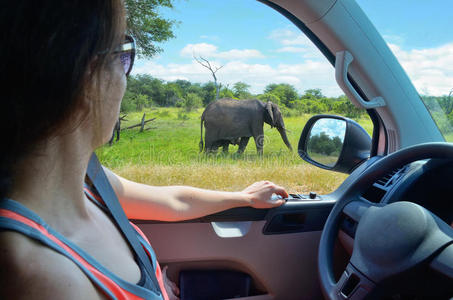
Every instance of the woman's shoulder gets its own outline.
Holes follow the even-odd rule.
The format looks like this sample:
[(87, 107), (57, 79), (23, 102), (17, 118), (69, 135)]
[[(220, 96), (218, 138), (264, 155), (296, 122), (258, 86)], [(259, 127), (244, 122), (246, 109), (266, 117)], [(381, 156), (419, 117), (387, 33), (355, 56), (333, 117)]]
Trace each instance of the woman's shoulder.
[(97, 290), (86, 276), (71, 260), (51, 249), (21, 234), (10, 231), (2, 231), (0, 234), (0, 299), (49, 299), (53, 298), (60, 299), (105, 299), (103, 295)]

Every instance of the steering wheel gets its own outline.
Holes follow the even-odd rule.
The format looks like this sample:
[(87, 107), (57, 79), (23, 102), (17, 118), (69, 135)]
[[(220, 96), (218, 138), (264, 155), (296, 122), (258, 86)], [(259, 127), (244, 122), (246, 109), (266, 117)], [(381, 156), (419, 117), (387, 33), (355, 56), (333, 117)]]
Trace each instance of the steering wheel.
[[(318, 265), (321, 287), (326, 299), (361, 299), (376, 296), (389, 281), (395, 284), (410, 272), (412, 278), (421, 278), (420, 266), (426, 265), (445, 275), (453, 283), (453, 228), (426, 209), (417, 204), (409, 202), (395, 202), (387, 205), (379, 203), (373, 203), (363, 200), (360, 196), (378, 179), (387, 174), (392, 170), (418, 160), (433, 158), (453, 159), (453, 145), (445, 143), (427, 143), (406, 148), (391, 154), (379, 160), (359, 175), (359, 178), (347, 186), (333, 208), (327, 220), (322, 233), (318, 253)], [(354, 241), (352, 255), (346, 269), (337, 283), (334, 277), (333, 266), (333, 251), (341, 219), (344, 214), (358, 223)]]

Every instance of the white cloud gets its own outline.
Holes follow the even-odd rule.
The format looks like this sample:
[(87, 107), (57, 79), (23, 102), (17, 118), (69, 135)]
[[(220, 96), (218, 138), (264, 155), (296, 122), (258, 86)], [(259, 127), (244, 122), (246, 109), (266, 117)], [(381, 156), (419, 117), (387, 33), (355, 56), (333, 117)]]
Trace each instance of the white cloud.
[(180, 55), (184, 57), (201, 56), (208, 59), (215, 58), (231, 60), (242, 60), (254, 58), (264, 58), (265, 56), (259, 51), (255, 49), (233, 49), (226, 51), (218, 51), (218, 47), (214, 45), (206, 43), (199, 43), (197, 44), (188, 44), (180, 51)]
[(346, 122), (340, 120), (340, 121), (336, 119), (322, 119), (322, 120), (317, 121), (315, 126), (313, 126), (312, 131), (311, 131), (313, 135), (317, 135), (321, 133), (322, 132), (326, 133), (329, 137), (333, 138), (334, 137), (340, 137), (343, 142), (346, 128)]
[(306, 59), (325, 61), (325, 58), (311, 41), (301, 32), (293, 29), (287, 28), (280, 28), (272, 31), (268, 36), (268, 38), (283, 46), (274, 51), (280, 53), (301, 53), (301, 58)]
[(285, 46), (292, 46), (296, 45), (308, 47), (314, 47), (313, 43), (306, 37), (306, 35), (299, 31), (297, 31), (287, 28), (282, 28), (278, 29), (272, 30), (268, 37), (269, 38), (276, 41)]
[(234, 49), (227, 51), (218, 53), (215, 57), (226, 59), (241, 59), (258, 58), (262, 58), (266, 57), (259, 51), (254, 49), (245, 49), (241, 50), (235, 49)]
[(198, 44), (189, 44), (184, 47), (180, 52), (180, 55), (184, 57), (192, 57), (193, 55), (202, 56), (208, 56), (210, 57), (217, 52), (217, 47), (214, 45), (206, 43), (200, 43)]
[(283, 64), (267, 63), (251, 63), (246, 59), (255, 58), (266, 58), (259, 50), (251, 49), (232, 49), (225, 51), (220, 51), (216, 45), (208, 43), (187, 44), (180, 52), (181, 57), (190, 59), (191, 62), (177, 64), (173, 63), (161, 64), (155, 61), (147, 61), (139, 65), (132, 71), (136, 74), (145, 73), (169, 81), (180, 79), (203, 83), (213, 80), (209, 71), (194, 60), (193, 56), (201, 56), (209, 60), (212, 65), (216, 67), (224, 66), (216, 74), (219, 81), (224, 85), (232, 85), (239, 81), (245, 82), (251, 86), (250, 91), (255, 94), (262, 93), (267, 84), (274, 83), (287, 83), (292, 85), (301, 93), (307, 89), (319, 87), (326, 96), (337, 96), (343, 93), (334, 80), (334, 69), (326, 60), (319, 51), (305, 35), (293, 29), (284, 28), (273, 30), (267, 38), (276, 41), (276, 47), (269, 52), (280, 53), (274, 56), (273, 60), (278, 62), (278, 57), (284, 55), (294, 55), (297, 62), (293, 64), (287, 63)]
[[(334, 70), (318, 50), (303, 34), (290, 29), (285, 28), (272, 31), (268, 37), (277, 42), (277, 46), (273, 52), (282, 55), (289, 53), (300, 57), (300, 63), (286, 64), (251, 63), (245, 60), (252, 58), (265, 58), (260, 51), (253, 49), (231, 49), (227, 51), (219, 51), (218, 47), (208, 43), (188, 44), (180, 52), (180, 56), (189, 58), (190, 62), (178, 64), (160, 64), (154, 61), (147, 61), (134, 69), (134, 73), (145, 73), (169, 81), (180, 79), (203, 83), (213, 80), (208, 70), (196, 62), (192, 57), (193, 55), (206, 57), (213, 66), (223, 66), (216, 75), (222, 84), (231, 86), (236, 82), (240, 81), (250, 84), (252, 93), (261, 93), (268, 83), (285, 83), (292, 84), (301, 92), (309, 88), (320, 88), (326, 96), (337, 96), (343, 93), (337, 85), (334, 78)], [(397, 36), (385, 37), (394, 42), (388, 44), (408, 74), (418, 91), (423, 94), (434, 95), (446, 95), (453, 87), (453, 43), (431, 48), (404, 50), (397, 41), (404, 41)]]
[[(416, 88), (421, 94), (438, 95), (443, 95), (448, 94), (453, 87), (453, 43), (449, 43), (442, 46), (430, 48), (405, 50), (400, 46), (404, 44), (406, 38), (396, 35), (387, 35), (383, 37), (388, 41), (389, 46), (408, 74)], [(272, 31), (268, 37), (282, 46), (274, 52), (281, 53), (300, 53), (302, 58), (306, 61), (302, 64), (306, 70), (310, 70), (316, 74), (316, 69), (326, 61), (320, 52), (304, 34), (291, 28), (281, 28)], [(299, 69), (300, 65), (286, 66), (285, 69), (286, 74), (299, 73)]]
[(389, 46), (411, 79), (418, 91), (423, 94), (434, 95), (443, 95), (448, 94), (453, 87), (453, 43), (449, 43), (438, 47), (432, 48), (421, 49), (403, 50), (399, 45), (389, 43)]

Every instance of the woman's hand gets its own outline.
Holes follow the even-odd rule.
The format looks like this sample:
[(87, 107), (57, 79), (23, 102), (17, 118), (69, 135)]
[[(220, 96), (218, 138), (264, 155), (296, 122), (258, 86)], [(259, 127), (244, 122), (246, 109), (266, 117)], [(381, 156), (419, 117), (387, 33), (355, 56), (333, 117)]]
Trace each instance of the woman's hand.
[(177, 285), (173, 282), (167, 277), (167, 272), (168, 266), (164, 266), (162, 273), (165, 289), (169, 298), (169, 300), (179, 300), (180, 291)]
[(283, 187), (277, 185), (269, 181), (261, 181), (253, 184), (248, 187), (241, 192), (246, 193), (250, 200), (250, 206), (257, 208), (270, 208), (274, 207), (279, 206), (285, 203), (285, 200), (282, 199), (274, 200), (271, 199), (272, 194), (276, 194), (284, 198), (290, 197), (286, 191)]

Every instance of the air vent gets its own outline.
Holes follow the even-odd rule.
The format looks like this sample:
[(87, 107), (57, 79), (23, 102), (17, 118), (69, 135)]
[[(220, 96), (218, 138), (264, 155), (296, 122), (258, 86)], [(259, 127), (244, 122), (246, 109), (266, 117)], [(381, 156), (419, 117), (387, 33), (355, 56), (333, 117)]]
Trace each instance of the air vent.
[(376, 184), (386, 187), (392, 185), (393, 181), (398, 177), (394, 176), (399, 173), (402, 169), (403, 168), (398, 168), (387, 174), (378, 180), (377, 179)]
[(382, 199), (385, 195), (389, 189), (395, 182), (403, 172), (404, 167), (394, 170), (376, 181), (370, 188), (369, 187), (362, 196), (362, 197), (371, 202), (377, 203), (381, 202)]

